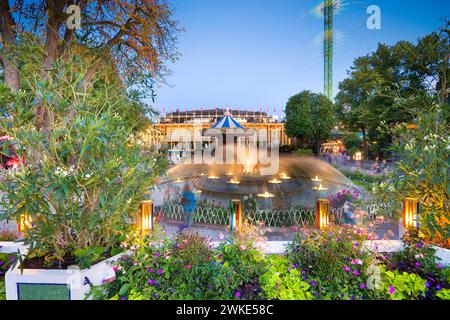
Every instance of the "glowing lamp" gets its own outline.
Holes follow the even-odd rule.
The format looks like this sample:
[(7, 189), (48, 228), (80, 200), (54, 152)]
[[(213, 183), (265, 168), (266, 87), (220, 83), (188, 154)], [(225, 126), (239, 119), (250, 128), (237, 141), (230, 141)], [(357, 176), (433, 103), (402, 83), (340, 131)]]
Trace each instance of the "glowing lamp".
[(270, 184), (280, 184), (283, 182), (279, 180), (275, 178), (275, 179), (268, 181)]
[(220, 178), (219, 177), (212, 175), (207, 177), (209, 178), (208, 179), (212, 180), (216, 180)]
[(317, 206), (316, 219), (317, 229), (322, 230), (328, 227), (329, 223), (329, 200), (325, 199), (319, 199), (317, 202), (316, 206)]
[(280, 174), (280, 178), (284, 180), (288, 180), (292, 178), (290, 177), (284, 172)]
[(154, 229), (154, 220), (153, 203), (151, 200), (147, 200), (142, 202), (141, 206), (140, 215), (140, 228), (142, 233), (148, 232)]
[(240, 182), (234, 179), (232, 179), (226, 183), (234, 185), (239, 185), (240, 183)]
[(360, 151), (356, 152), (354, 156), (354, 160), (359, 161), (363, 160), (362, 159), (362, 152), (358, 152)]
[(239, 229), (240, 225), (242, 224), (243, 212), (242, 204), (240, 200), (232, 200), (230, 206), (230, 230)]
[(33, 227), (33, 223), (31, 217), (27, 214), (21, 214), (19, 218), (18, 227), (18, 231), (19, 233), (23, 233), (27, 230)]
[(322, 182), (322, 178), (321, 180), (317, 175), (315, 178), (311, 179), (311, 181), (316, 182)]
[(267, 191), (263, 192), (265, 193), (259, 194), (257, 195), (258, 197), (263, 198), (272, 198), (275, 196)]
[(420, 205), (418, 200), (414, 198), (405, 198), (403, 202), (403, 219), (404, 227), (408, 229), (411, 228), (418, 229), (419, 227), (419, 221)]

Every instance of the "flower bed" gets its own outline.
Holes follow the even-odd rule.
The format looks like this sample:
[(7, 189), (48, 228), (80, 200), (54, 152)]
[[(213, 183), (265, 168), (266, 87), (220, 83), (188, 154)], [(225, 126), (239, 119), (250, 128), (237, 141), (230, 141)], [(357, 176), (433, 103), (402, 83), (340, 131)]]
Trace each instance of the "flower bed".
[(117, 276), (116, 281), (92, 288), (89, 296), (95, 299), (135, 300), (196, 299), (223, 299), (342, 300), (419, 300), (450, 299), (450, 269), (439, 262), (432, 246), (417, 236), (405, 238), (402, 252), (382, 253), (364, 247), (369, 234), (362, 227), (336, 227), (326, 231), (303, 232), (289, 245), (284, 255), (264, 255), (258, 246), (261, 236), (257, 228), (244, 224), (244, 229), (216, 245), (196, 234), (180, 234), (174, 239), (167, 239), (162, 242), (132, 244), (133, 252), (125, 256), (114, 266)]

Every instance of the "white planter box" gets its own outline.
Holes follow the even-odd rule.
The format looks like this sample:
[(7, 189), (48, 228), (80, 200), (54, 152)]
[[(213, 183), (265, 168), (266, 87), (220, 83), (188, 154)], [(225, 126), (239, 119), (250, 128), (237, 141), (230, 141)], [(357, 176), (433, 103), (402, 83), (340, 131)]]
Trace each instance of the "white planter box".
[(7, 242), (0, 242), (0, 253), (17, 253), (19, 250), (21, 254), (27, 254), (28, 252), (28, 246), (24, 245), (24, 243), (20, 241), (16, 242), (9, 241)]
[(88, 269), (78, 270), (53, 270), (31, 269), (24, 269), (22, 273), (18, 265), (14, 268), (7, 271), (5, 278), (6, 294), (7, 300), (35, 299), (40, 300), (52, 300), (56, 299), (75, 300), (84, 300), (90, 289), (90, 284), (95, 285), (100, 285), (106, 281), (113, 281), (115, 278), (115, 273), (111, 265), (111, 263), (121, 258), (125, 253), (113, 257), (97, 264)]

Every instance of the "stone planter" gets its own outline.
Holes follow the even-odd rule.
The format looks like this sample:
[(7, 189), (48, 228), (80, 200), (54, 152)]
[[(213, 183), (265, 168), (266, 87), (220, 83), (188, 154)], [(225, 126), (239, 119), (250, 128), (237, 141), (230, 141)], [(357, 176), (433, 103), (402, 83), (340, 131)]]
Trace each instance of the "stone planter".
[(93, 266), (89, 269), (80, 269), (76, 267), (66, 270), (25, 269), (21, 271), (19, 265), (7, 271), (5, 276), (6, 296), (7, 300), (84, 300), (92, 285), (100, 285), (106, 281), (111, 281), (115, 280), (115, 273), (111, 265), (115, 261), (121, 258), (124, 253), (122, 253), (99, 263)]

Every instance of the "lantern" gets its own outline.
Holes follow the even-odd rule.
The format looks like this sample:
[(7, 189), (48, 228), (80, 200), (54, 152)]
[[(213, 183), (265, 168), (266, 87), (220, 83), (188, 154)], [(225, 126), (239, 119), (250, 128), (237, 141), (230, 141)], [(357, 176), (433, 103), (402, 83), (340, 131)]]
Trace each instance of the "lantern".
[(407, 228), (413, 228), (418, 229), (419, 227), (419, 221), (420, 205), (418, 200), (414, 198), (405, 198), (403, 204), (403, 219), (404, 227)]
[(27, 214), (21, 214), (19, 219), (18, 226), (18, 231), (19, 233), (23, 233), (28, 229), (32, 228), (33, 225), (31, 217)]
[(144, 232), (148, 232), (154, 228), (154, 218), (153, 207), (153, 203), (151, 200), (147, 200), (142, 202), (141, 206), (140, 215), (140, 224), (141, 232), (146, 233)]
[(329, 200), (325, 199), (320, 199), (318, 200), (317, 201), (317, 206), (316, 221), (317, 227), (320, 231), (328, 227), (329, 223)]
[(240, 226), (242, 222), (243, 212), (242, 208), (242, 204), (240, 200), (232, 200), (230, 206), (230, 230), (238, 229)]

